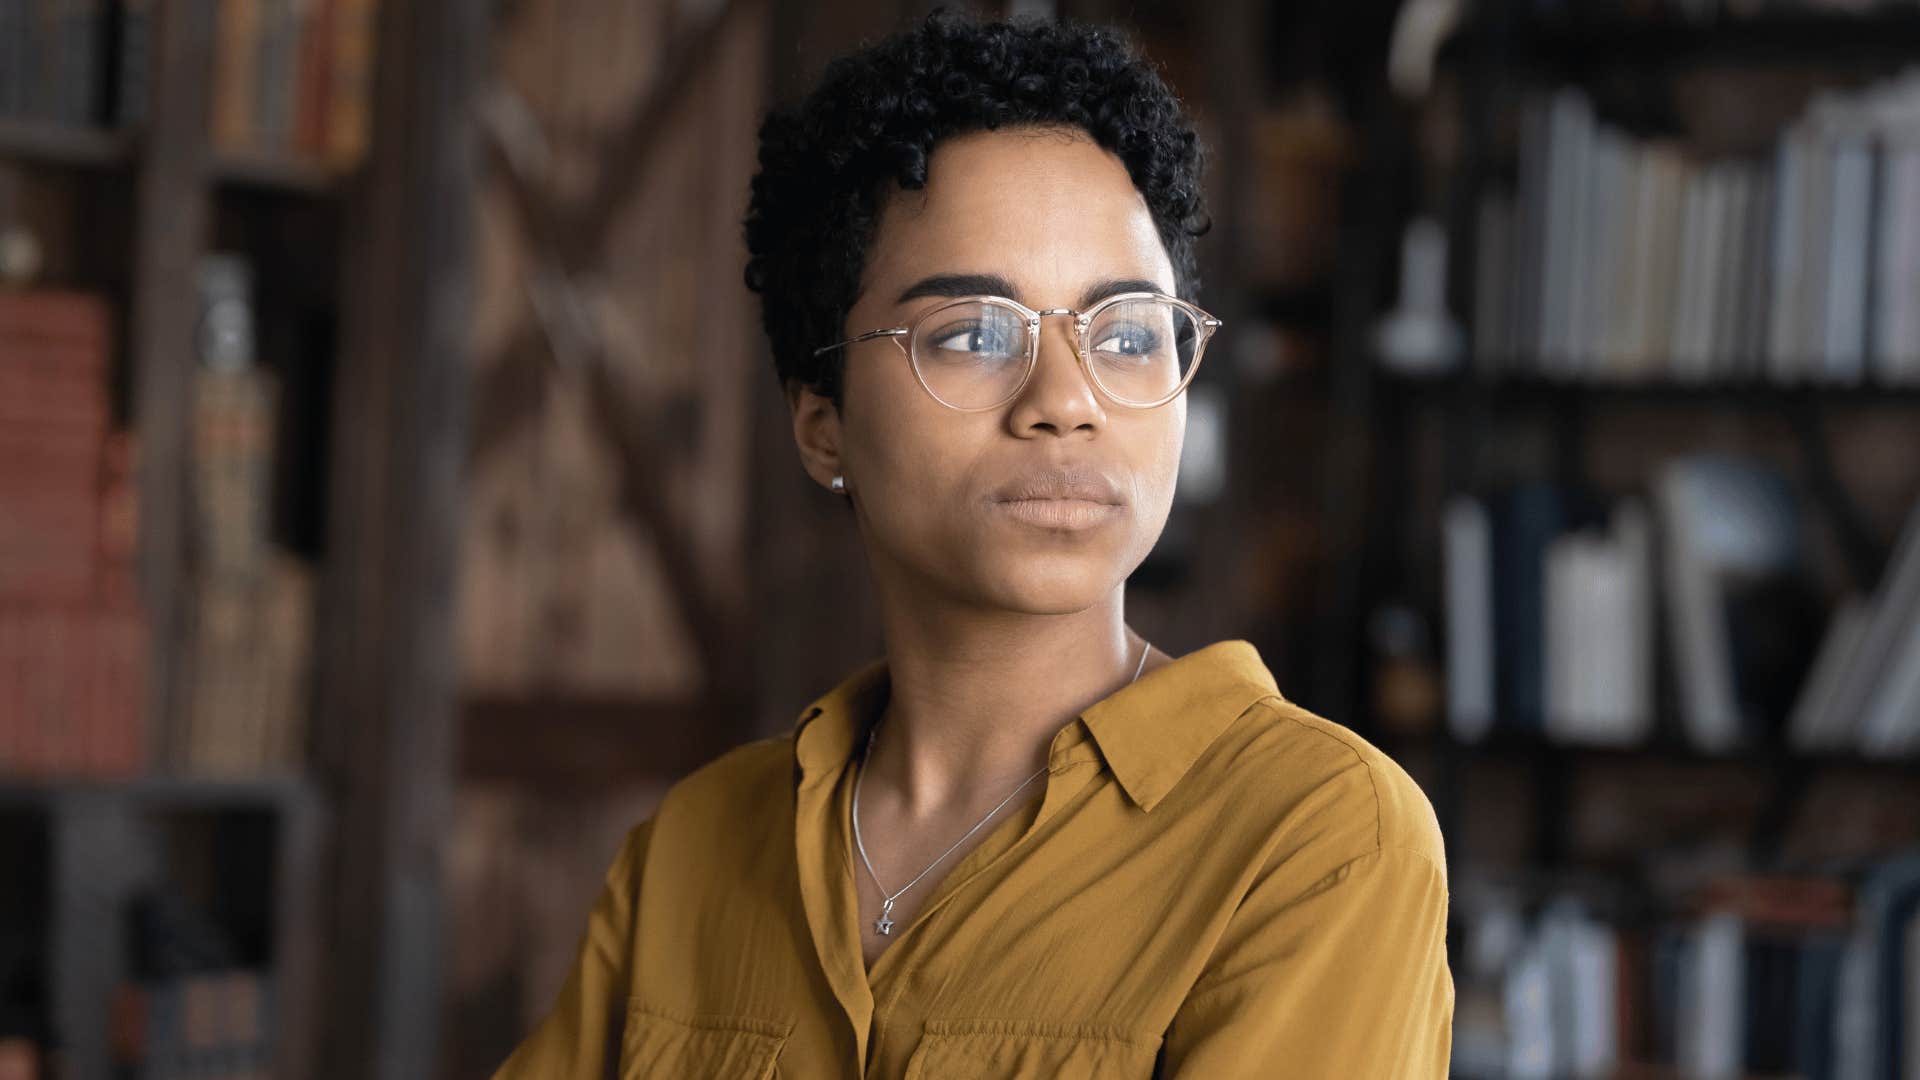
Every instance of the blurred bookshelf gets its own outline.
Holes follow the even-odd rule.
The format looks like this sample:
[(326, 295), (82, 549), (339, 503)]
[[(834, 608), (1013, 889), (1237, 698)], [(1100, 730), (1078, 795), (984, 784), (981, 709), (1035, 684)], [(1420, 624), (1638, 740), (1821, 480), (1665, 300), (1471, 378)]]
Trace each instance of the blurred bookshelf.
[(1618, 5), (1563, 3), (1542, 6), (1510, 18), (1507, 9), (1491, 9), (1484, 26), (1471, 27), (1450, 37), (1440, 52), (1441, 63), (1467, 65), (1485, 61), (1492, 50), (1508, 62), (1554, 72), (1589, 70), (1606, 67), (1704, 63), (1787, 64), (1853, 62), (1863, 55), (1909, 57), (1920, 48), (1920, 13), (1907, 6), (1886, 3), (1849, 6), (1818, 4), (1767, 4), (1742, 13), (1717, 5), (1690, 12), (1678, 10), (1685, 5), (1651, 4), (1636, 13), (1620, 11)]
[(1535, 375), (1503, 375), (1473, 376), (1456, 373), (1440, 376), (1387, 374), (1383, 388), (1387, 393), (1401, 395), (1421, 404), (1444, 408), (1450, 395), (1491, 399), (1495, 405), (1534, 408), (1605, 406), (1629, 408), (1722, 409), (1810, 407), (1821, 408), (1911, 408), (1920, 405), (1920, 386), (1871, 384), (1786, 384), (1754, 379), (1722, 379), (1713, 381), (1574, 379)]
[(1476, 7), (1438, 47), (1428, 93), (1376, 96), (1363, 208), (1348, 223), (1336, 335), (1335, 403), (1366, 437), (1328, 460), (1328, 490), (1360, 491), (1322, 611), (1359, 661), (1327, 666), (1315, 702), (1379, 741), (1427, 786), (1447, 837), (1454, 884), (1455, 1076), (1644, 1075), (1907, 1075), (1920, 1044), (1903, 1001), (1920, 1000), (1920, 859), (1920, 469), (1920, 264), (1904, 238), (1920, 220), (1920, 145), (1904, 118), (1920, 104), (1920, 16), (1909, 5), (1513, 3)]
[(134, 140), (128, 133), (103, 129), (77, 127), (40, 120), (0, 116), (0, 151), (10, 160), (76, 167), (124, 168), (132, 163), (134, 156)]
[(1200, 19), (1191, 5), (1163, 1), (1061, 0), (1053, 9), (1069, 17), (1107, 21), (1125, 28), (1185, 105), (1205, 149), (1204, 192), (1212, 226), (1197, 245), (1200, 302), (1226, 325), (1188, 389), (1187, 445), (1192, 459), (1220, 464), (1185, 473), (1162, 536), (1127, 583), (1129, 619), (1171, 650), (1212, 641), (1224, 627), (1255, 643), (1282, 687), (1302, 699), (1329, 642), (1320, 625), (1313, 594), (1332, 562), (1320, 516), (1321, 456), (1337, 432), (1331, 404), (1339, 377), (1333, 346), (1346, 297), (1339, 285), (1340, 227), (1365, 131), (1344, 110), (1345, 87), (1383, 53), (1392, 11), (1386, 6), (1332, 10), (1236, 1), (1210, 5)]
[(342, 559), (332, 535), (378, 535), (351, 492), (338, 492), (341, 451), (330, 436), (345, 378), (365, 365), (342, 351), (346, 341), (377, 350), (408, 334), (409, 318), (389, 319), (372, 332), (360, 268), (370, 208), (413, 180), (374, 136), (374, 66), (393, 22), (374, 0), (297, 5), (228, 0), (111, 0), (66, 6), (0, 0), (5, 51), (34, 63), (0, 63), (0, 560), (0, 950), (0, 1043), (11, 1076), (319, 1076), (334, 879), (366, 873), (338, 837), (340, 794), (365, 787), (357, 767), (315, 723), (334, 640), (352, 627), (321, 617), (321, 580), (356, 581), (366, 560)]

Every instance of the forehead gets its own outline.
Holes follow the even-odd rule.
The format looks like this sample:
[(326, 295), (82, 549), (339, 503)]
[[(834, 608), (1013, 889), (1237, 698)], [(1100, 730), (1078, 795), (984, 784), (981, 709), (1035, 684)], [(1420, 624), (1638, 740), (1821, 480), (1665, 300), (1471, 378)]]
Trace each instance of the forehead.
[(1119, 158), (1076, 129), (1026, 128), (972, 133), (941, 140), (929, 158), (927, 184), (919, 191), (892, 190), (868, 254), (869, 282), (889, 282), (958, 269), (999, 272), (1050, 301), (1045, 294), (1071, 288), (1093, 277), (1136, 276), (1160, 281), (1168, 292), (1173, 291), (1172, 269), (1146, 203)]

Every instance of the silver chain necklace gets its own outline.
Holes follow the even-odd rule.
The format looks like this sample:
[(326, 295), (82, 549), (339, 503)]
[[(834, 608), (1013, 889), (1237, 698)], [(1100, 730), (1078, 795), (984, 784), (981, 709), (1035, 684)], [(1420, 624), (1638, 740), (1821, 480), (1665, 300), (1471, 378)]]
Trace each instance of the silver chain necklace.
[[(882, 909), (874, 925), (875, 930), (882, 935), (890, 935), (894, 924), (889, 916), (896, 899), (915, 884), (977, 831), (1025, 787), (1047, 771), (1049, 766), (1044, 766), (1025, 781), (944, 853), (899, 891), (887, 896), (887, 891), (877, 878), (861, 840), (859, 824), (859, 794), (873, 740), (879, 726), (878, 720), (870, 730), (857, 773), (852, 803), (851, 817), (856, 843), (870, 876), (885, 898)], [(1140, 659), (1130, 683), (1136, 681), (1143, 669), (1148, 650), (1144, 639)]]

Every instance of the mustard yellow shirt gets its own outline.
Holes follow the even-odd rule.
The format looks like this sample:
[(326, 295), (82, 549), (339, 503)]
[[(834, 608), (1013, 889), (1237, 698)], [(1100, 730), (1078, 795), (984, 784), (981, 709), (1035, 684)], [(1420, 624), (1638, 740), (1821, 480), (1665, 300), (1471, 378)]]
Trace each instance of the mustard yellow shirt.
[(1127, 1077), (1437, 1080), (1448, 1075), (1454, 995), (1445, 942), (1449, 894), (1441, 835), (1429, 801), (1399, 765), (1349, 730), (1286, 701), (1251, 643), (1224, 639), (1147, 673), (1066, 723), (1052, 740), (1043, 796), (989, 824), (986, 838), (957, 862), (867, 973), (860, 944), (849, 811), (853, 761), (888, 686), (885, 659), (871, 661), (802, 712), (793, 732), (738, 747), (674, 784), (651, 817), (631, 830), (589, 918), (577, 960), (552, 1010), (495, 1074), (495, 1080), (905, 1077), (920, 1080)]

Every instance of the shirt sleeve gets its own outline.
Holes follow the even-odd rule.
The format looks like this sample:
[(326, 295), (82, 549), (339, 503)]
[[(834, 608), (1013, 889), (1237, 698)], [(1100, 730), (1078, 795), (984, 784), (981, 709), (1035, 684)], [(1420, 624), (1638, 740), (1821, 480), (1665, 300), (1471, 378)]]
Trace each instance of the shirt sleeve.
[(1280, 891), (1281, 874), (1267, 874), (1246, 896), (1208, 966), (1180, 1008), (1165, 1038), (1164, 1076), (1186, 1080), (1287, 1075), (1341, 1077), (1353, 1080), (1445, 1080), (1449, 1067), (1454, 990), (1446, 950), (1448, 895), (1445, 868), (1423, 851), (1387, 845), (1346, 862), (1305, 890)]
[(628, 998), (636, 903), (652, 827), (652, 818), (630, 829), (622, 849), (607, 872), (600, 895), (589, 917), (574, 964), (551, 1010), (493, 1075), (493, 1080), (600, 1080), (613, 1076), (618, 1063), (625, 1003)]

